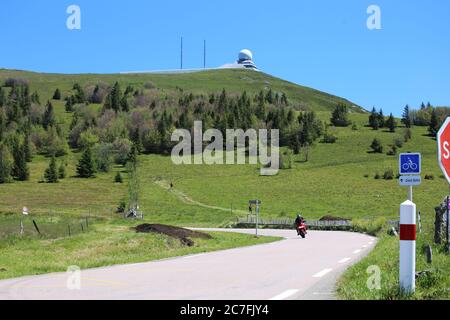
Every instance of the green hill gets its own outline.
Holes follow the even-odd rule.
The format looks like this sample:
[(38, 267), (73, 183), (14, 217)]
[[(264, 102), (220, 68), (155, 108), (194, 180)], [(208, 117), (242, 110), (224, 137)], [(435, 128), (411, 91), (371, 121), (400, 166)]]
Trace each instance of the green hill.
[(231, 93), (240, 93), (245, 89), (248, 93), (255, 94), (261, 90), (270, 88), (276, 92), (284, 92), (290, 101), (296, 108), (317, 111), (330, 111), (339, 103), (346, 103), (353, 112), (366, 112), (361, 107), (345, 99), (313, 89), (295, 84), (269, 75), (264, 73), (247, 70), (210, 70), (190, 73), (166, 74), (145, 73), (127, 74), (56, 74), (0, 69), (0, 83), (8, 78), (25, 79), (30, 85), (31, 90), (37, 90), (45, 100), (51, 98), (57, 87), (64, 93), (70, 90), (76, 82), (83, 86), (104, 82), (111, 85), (118, 81), (122, 86), (131, 85), (136, 88), (151, 85), (161, 89), (171, 89), (181, 88), (192, 93), (217, 93), (223, 89)]

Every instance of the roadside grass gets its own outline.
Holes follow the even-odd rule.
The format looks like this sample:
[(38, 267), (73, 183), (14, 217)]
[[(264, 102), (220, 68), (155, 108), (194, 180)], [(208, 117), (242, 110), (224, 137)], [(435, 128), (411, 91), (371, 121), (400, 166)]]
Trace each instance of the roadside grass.
[[(385, 226), (377, 233), (379, 240), (376, 246), (368, 255), (359, 262), (349, 268), (339, 280), (337, 286), (338, 299), (353, 300), (445, 300), (450, 299), (450, 262), (448, 254), (444, 253), (444, 245), (437, 246), (432, 242), (432, 225), (429, 223), (425, 223), (423, 232), (417, 234), (416, 249), (416, 272), (423, 271), (428, 271), (423, 275), (416, 279), (416, 292), (411, 295), (406, 295), (399, 290), (399, 238), (388, 234), (387, 232), (389, 228)], [(432, 246), (433, 254), (433, 260), (431, 264), (426, 263), (426, 255), (424, 247), (429, 244)], [(379, 268), (380, 274), (380, 285), (379, 289), (368, 284), (374, 285), (373, 279), (375, 279), (374, 266)]]
[(149, 233), (137, 233), (127, 225), (123, 225), (104, 223), (92, 225), (90, 231), (86, 233), (80, 233), (74, 236), (51, 239), (21, 238), (16, 236), (0, 240), (0, 279), (10, 278), (28, 275), (34, 275), (52, 272), (65, 272), (69, 266), (75, 265), (83, 269), (121, 264), (142, 262), (198, 253), (273, 242), (282, 239), (275, 237), (262, 237), (256, 238), (252, 235), (221, 232), (208, 232), (213, 239), (193, 239), (195, 244), (191, 247), (182, 245), (179, 240), (164, 235)]

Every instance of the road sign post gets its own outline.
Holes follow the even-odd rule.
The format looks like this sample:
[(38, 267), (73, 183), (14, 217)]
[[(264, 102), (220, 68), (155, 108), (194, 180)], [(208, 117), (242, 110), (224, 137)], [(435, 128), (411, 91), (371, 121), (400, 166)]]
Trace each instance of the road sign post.
[(420, 175), (421, 171), (421, 153), (403, 153), (399, 155), (399, 173), (400, 175), (399, 182), (401, 186), (408, 186), (408, 200), (413, 202), (413, 190), (412, 186), (421, 184), (421, 179)]
[(259, 212), (261, 201), (259, 200), (250, 200), (249, 203), (249, 207), (250, 209), (252, 205), (255, 205), (256, 221), (256, 229), (255, 234), (257, 238), (258, 236), (258, 230), (259, 216)]
[(400, 205), (400, 241), (399, 276), (400, 289), (405, 293), (409, 294), (415, 292), (415, 275), (416, 259), (415, 255), (416, 247), (416, 206), (413, 202), (413, 187), (421, 184), (421, 153), (403, 153), (399, 155), (399, 182), (400, 186), (408, 186), (408, 200), (404, 202)]
[[(450, 117), (447, 117), (437, 134), (438, 154), (438, 162), (441, 169), (448, 183), (450, 183)], [(450, 253), (449, 223), (449, 199), (447, 195), (446, 225), (446, 249), (447, 253)]]
[(400, 286), (403, 292), (409, 294), (415, 292), (415, 268), (416, 236), (416, 205), (409, 200), (408, 200), (400, 205), (400, 255), (399, 278)]

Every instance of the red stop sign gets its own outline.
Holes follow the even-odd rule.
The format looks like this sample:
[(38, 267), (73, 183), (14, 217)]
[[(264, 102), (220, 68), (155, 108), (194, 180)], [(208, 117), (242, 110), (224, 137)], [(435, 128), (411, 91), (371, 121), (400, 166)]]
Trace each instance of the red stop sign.
[(440, 167), (444, 174), (444, 175), (450, 184), (450, 117), (448, 117), (440, 129), (437, 135), (438, 151), (438, 160)]

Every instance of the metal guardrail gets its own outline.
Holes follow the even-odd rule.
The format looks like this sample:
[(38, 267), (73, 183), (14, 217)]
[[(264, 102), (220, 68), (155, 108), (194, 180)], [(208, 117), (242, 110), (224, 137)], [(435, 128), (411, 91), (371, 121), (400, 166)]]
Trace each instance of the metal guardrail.
[[(345, 227), (352, 226), (352, 221), (350, 220), (306, 220), (306, 224), (310, 227)], [(259, 225), (285, 226), (293, 226), (295, 221), (294, 219), (285, 218), (273, 219), (265, 219), (261, 218), (257, 221)], [(248, 216), (245, 218), (237, 218), (237, 224), (256, 224), (256, 216)], [(391, 220), (387, 223), (398, 228), (399, 222), (398, 220)]]
[[(310, 227), (326, 227), (347, 226), (351, 226), (352, 222), (348, 220), (327, 220), (323, 221), (317, 220), (306, 220), (306, 224)], [(295, 221), (294, 219), (260, 219), (258, 220), (258, 224), (262, 225), (285, 226), (293, 226)], [(237, 224), (256, 224), (256, 217), (252, 216), (248, 216), (247, 218), (238, 218)]]

